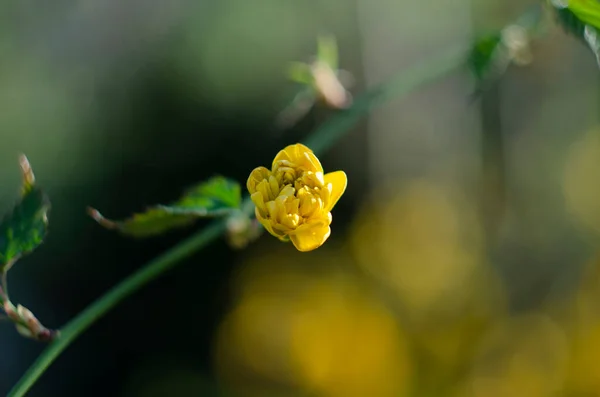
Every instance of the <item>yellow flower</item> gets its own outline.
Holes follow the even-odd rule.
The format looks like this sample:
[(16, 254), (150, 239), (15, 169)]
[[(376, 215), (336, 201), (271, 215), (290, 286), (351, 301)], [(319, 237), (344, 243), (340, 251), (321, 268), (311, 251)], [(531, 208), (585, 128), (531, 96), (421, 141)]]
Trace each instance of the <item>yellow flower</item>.
[(304, 252), (313, 250), (321, 246), (331, 234), (330, 225), (332, 221), (331, 210), (344, 192), (347, 184), (346, 174), (342, 171), (325, 174), (319, 160), (309, 148), (301, 144), (295, 144), (287, 147), (278, 153), (273, 162), (271, 171), (263, 166), (253, 170), (247, 181), (247, 188), (256, 207), (256, 217), (269, 233), (283, 241), (291, 241), (298, 250)]

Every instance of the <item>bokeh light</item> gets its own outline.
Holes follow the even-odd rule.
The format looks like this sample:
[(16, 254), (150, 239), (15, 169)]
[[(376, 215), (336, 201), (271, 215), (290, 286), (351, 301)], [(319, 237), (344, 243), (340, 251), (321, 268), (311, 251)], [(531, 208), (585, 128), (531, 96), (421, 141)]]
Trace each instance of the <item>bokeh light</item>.
[(407, 388), (410, 371), (409, 351), (403, 331), (390, 310), (377, 298), (377, 294), (346, 266), (351, 265), (348, 255), (324, 248), (311, 255), (311, 263), (281, 247), (277, 252), (259, 255), (242, 264), (242, 272), (237, 280), (237, 298), (232, 310), (224, 321), (219, 333), (216, 362), (225, 384), (236, 384), (239, 395), (260, 394), (260, 389), (249, 392), (253, 385), (270, 380), (292, 390), (299, 390), (329, 396), (398, 396)]
[(590, 228), (596, 232), (600, 231), (600, 208), (598, 204), (600, 201), (600, 185), (597, 181), (597, 170), (600, 169), (600, 128), (596, 127), (584, 133), (580, 140), (574, 143), (568, 152), (565, 165), (563, 186), (567, 207), (569, 211), (579, 223)]

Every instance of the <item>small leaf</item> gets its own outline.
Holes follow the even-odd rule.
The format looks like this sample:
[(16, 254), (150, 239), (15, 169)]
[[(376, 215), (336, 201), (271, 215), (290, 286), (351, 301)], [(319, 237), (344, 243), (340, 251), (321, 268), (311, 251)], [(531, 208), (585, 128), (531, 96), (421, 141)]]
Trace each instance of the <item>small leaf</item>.
[(212, 178), (206, 182), (200, 184), (187, 191), (183, 198), (178, 201), (174, 206), (176, 210), (181, 209), (192, 210), (202, 216), (220, 216), (220, 212), (227, 213), (233, 208), (238, 208), (241, 204), (241, 186), (236, 182), (220, 176)]
[(50, 208), (49, 200), (42, 190), (35, 186), (35, 179), (26, 156), (21, 156), (20, 161), (23, 176), (22, 197), (10, 213), (6, 215), (0, 223), (0, 273), (6, 272), (21, 256), (29, 253), (39, 246), (46, 235), (48, 226), (47, 213)]
[(187, 215), (175, 214), (169, 212), (167, 207), (155, 207), (148, 209), (145, 213), (135, 214), (129, 218), (123, 221), (115, 221), (107, 219), (98, 211), (92, 208), (88, 208), (88, 214), (101, 225), (106, 228), (117, 230), (126, 235), (142, 238), (143, 237), (148, 237), (160, 234), (172, 229), (189, 225), (195, 221), (196, 217)]
[(482, 36), (474, 42), (469, 58), (469, 65), (473, 73), (478, 80), (483, 80), (490, 74), (504, 69), (507, 64), (505, 49), (502, 42), (502, 36), (500, 32)]
[(154, 236), (175, 228), (183, 227), (191, 224), (199, 218), (208, 217), (218, 217), (227, 215), (239, 208), (241, 204), (241, 187), (237, 182), (218, 176), (192, 188), (178, 201), (169, 205), (158, 205), (150, 208), (143, 213), (135, 214), (130, 218), (123, 221), (115, 221), (104, 218), (97, 210), (90, 208), (88, 212), (90, 216), (103, 226), (109, 229), (115, 229), (126, 235), (140, 238)]
[(538, 3), (527, 8), (525, 12), (518, 17), (515, 22), (509, 24), (502, 29), (479, 37), (473, 42), (468, 61), (469, 66), (477, 81), (476, 97), (484, 88), (497, 80), (504, 74), (511, 63), (521, 66), (529, 65), (533, 58), (530, 45), (531, 40), (540, 28), (542, 21), (542, 8)]
[(586, 24), (581, 20), (569, 9), (565, 7), (555, 7), (556, 15), (558, 21), (565, 31), (584, 41), (584, 33)]
[(322, 62), (326, 63), (332, 70), (337, 70), (339, 66), (338, 55), (338, 49), (336, 40), (334, 36), (330, 35), (325, 35), (318, 38), (317, 51), (317, 59)]
[(566, 31), (585, 43), (591, 50), (594, 54), (599, 65), (600, 65), (600, 41), (598, 37), (598, 28), (600, 28), (600, 2), (595, 0), (589, 1), (572, 1), (568, 3), (568, 6), (556, 1), (552, 2), (555, 9), (558, 21)]
[(572, 12), (575, 16), (585, 24), (596, 28), (600, 28), (600, 2), (597, 0), (579, 0), (559, 1), (555, 0), (554, 3), (556, 8), (566, 8)]
[(305, 85), (314, 85), (314, 80), (310, 66), (310, 65), (300, 62), (291, 62), (288, 69), (288, 77), (293, 81)]

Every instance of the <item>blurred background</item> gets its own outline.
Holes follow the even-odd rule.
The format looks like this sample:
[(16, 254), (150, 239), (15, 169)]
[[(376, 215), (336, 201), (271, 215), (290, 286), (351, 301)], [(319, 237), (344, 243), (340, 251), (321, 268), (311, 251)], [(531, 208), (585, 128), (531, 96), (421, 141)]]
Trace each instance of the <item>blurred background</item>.
[[(600, 101), (596, 60), (584, 46), (549, 20), (546, 36), (532, 43), (533, 63), (512, 68), (473, 102), (473, 80), (466, 67), (406, 98), (392, 101), (372, 112), (321, 159), (326, 171), (346, 170), (349, 188), (333, 212), (332, 236), (323, 248), (302, 254), (266, 235), (244, 251), (231, 251), (223, 238), (120, 304), (71, 345), (47, 371), (28, 396), (305, 396), (600, 397), (600, 260), (598, 256), (600, 223)], [(39, 182), (51, 196), (50, 233), (44, 245), (12, 268), (9, 277), (12, 299), (30, 308), (47, 327), (60, 327), (106, 290), (194, 231), (194, 227), (147, 240), (130, 240), (100, 227), (84, 213), (88, 204), (117, 220), (154, 203), (170, 203), (188, 187), (219, 172), (244, 184), (252, 168), (269, 163), (286, 144), (298, 142), (337, 111), (318, 105), (296, 124), (280, 131), (272, 125), (299, 89), (284, 74), (289, 61), (310, 61), (320, 33), (333, 33), (338, 39), (341, 67), (354, 75), (353, 96), (454, 45), (469, 46), (478, 34), (499, 31), (537, 1), (507, 0), (360, 0), (66, 1), (20, 1), (0, 5), (0, 206), (7, 211), (16, 199), (19, 185), (18, 153), (27, 153)], [(1, 326), (0, 395), (5, 395), (45, 346), (20, 337), (9, 323)]]

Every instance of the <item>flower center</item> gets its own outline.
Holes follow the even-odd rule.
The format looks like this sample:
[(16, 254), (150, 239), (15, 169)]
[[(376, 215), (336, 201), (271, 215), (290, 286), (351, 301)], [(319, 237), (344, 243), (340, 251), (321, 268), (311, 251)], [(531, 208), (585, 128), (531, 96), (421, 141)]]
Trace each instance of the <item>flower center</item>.
[[(272, 174), (278, 185), (276, 196), (269, 206), (268, 217), (280, 224), (276, 228), (286, 230), (293, 230), (313, 217), (319, 216), (326, 207), (330, 197), (330, 191), (325, 185), (322, 172), (307, 171), (287, 160), (281, 160), (274, 165)], [(271, 179), (271, 185), (275, 182)], [(271, 191), (275, 190), (273, 185)]]

